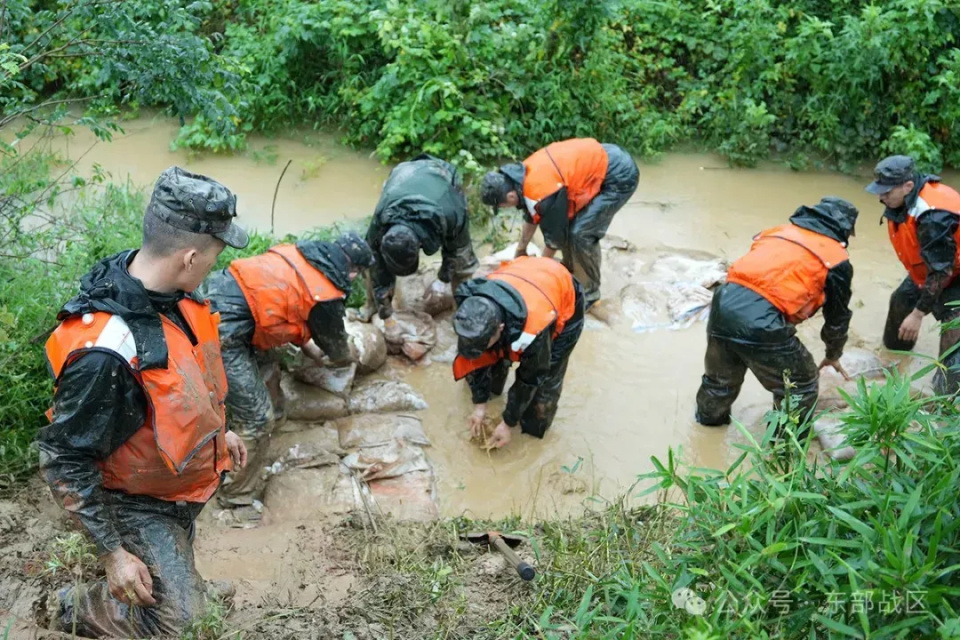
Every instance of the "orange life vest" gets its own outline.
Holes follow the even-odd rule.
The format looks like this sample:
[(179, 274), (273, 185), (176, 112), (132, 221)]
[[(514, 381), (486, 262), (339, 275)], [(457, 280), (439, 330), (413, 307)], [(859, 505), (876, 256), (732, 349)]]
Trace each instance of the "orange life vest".
[(766, 230), (756, 236), (749, 252), (733, 263), (729, 269), (727, 280), (750, 289), (762, 296), (782, 312), (790, 323), (798, 324), (815, 314), (825, 302), (825, 284), (828, 272), (833, 267), (850, 259), (843, 244), (832, 238), (792, 224), (787, 224)]
[[(916, 203), (909, 212), (906, 221), (898, 224), (888, 219), (888, 234), (898, 257), (907, 270), (913, 281), (919, 286), (923, 286), (927, 276), (927, 268), (922, 258), (917, 232), (917, 217), (931, 209), (942, 209), (960, 216), (960, 194), (950, 187), (937, 182), (932, 182), (926, 184), (919, 192)], [(960, 226), (954, 236), (957, 243), (957, 249), (951, 281), (960, 271)]]
[(571, 219), (599, 193), (608, 168), (608, 157), (600, 142), (591, 138), (567, 140), (553, 143), (529, 156), (523, 163), (525, 168), (523, 195), (535, 224), (539, 224), (541, 219), (537, 204), (566, 186), (568, 203), (567, 218)]
[[(130, 438), (99, 464), (104, 488), (171, 501), (206, 502), (219, 486), (221, 473), (233, 468), (226, 442), (224, 402), (227, 386), (221, 358), (218, 331), (219, 315), (211, 314), (208, 305), (185, 298), (178, 306), (197, 339), (196, 347), (184, 332), (167, 318), (162, 317), (162, 326), (168, 351), (168, 367), (140, 370), (133, 336), (127, 324), (118, 316), (104, 312), (89, 313), (64, 320), (46, 342), (46, 357), (57, 380), (66, 366), (84, 354), (93, 351), (112, 352), (124, 360), (143, 390), (147, 401), (146, 421)], [(47, 414), (52, 419), (56, 411), (55, 405)]]
[(454, 380), (460, 380), (471, 372), (492, 365), (506, 357), (515, 362), (519, 361), (525, 348), (542, 332), (553, 325), (553, 337), (557, 337), (576, 310), (576, 296), (572, 276), (561, 263), (550, 258), (534, 257), (522, 257), (504, 264), (485, 278), (505, 282), (518, 292), (525, 303), (527, 314), (521, 336), (505, 351), (495, 348), (486, 351), (476, 359), (469, 359), (458, 355), (453, 362)]
[(239, 285), (250, 308), (255, 322), (253, 344), (257, 349), (265, 350), (290, 343), (302, 345), (309, 341), (310, 335), (307, 323), (310, 311), (317, 302), (346, 298), (346, 294), (335, 287), (323, 273), (309, 263), (293, 244), (286, 244), (273, 247), (262, 255), (236, 260), (231, 263), (229, 270)]

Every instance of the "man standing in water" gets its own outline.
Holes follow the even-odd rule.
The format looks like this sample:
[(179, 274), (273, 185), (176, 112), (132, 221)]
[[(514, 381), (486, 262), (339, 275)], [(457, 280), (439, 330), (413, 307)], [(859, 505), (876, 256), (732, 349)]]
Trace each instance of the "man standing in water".
[(520, 362), (515, 381), (509, 392), (505, 410), (487, 445), (500, 448), (511, 440), (511, 428), (519, 424), (523, 433), (542, 438), (554, 419), (569, 358), (582, 332), (584, 311), (584, 298), (579, 284), (561, 264), (552, 259), (536, 257), (520, 257), (483, 278), (472, 279), (462, 284), (455, 293), (458, 309), (454, 318), (454, 329), (458, 336), (458, 353), (453, 366), (455, 380), (466, 378), (472, 393), (475, 410), (469, 421), (471, 436), (480, 438), (486, 413), (486, 404), (492, 394), (501, 395), (512, 363)]
[(107, 257), (82, 278), (79, 295), (65, 304), (58, 316), (60, 323), (46, 343), (46, 353), (56, 386), (50, 425), (39, 432), (40, 467), (57, 500), (89, 531), (105, 569), (106, 581), (66, 588), (49, 604), (55, 628), (89, 637), (139, 637), (175, 634), (202, 610), (206, 590), (193, 562), (194, 519), (219, 486), (223, 473), (246, 464), (246, 452), (241, 438), (225, 429), (224, 402), (226, 386), (217, 331), (218, 320), (207, 303), (191, 293), (202, 281), (226, 245), (242, 249), (248, 242), (247, 233), (232, 221), (236, 214), (236, 197), (220, 183), (173, 166), (159, 176), (144, 217), (142, 248)]
[(429, 256), (441, 251), (442, 261), (438, 274), (439, 281), (451, 284), (453, 290), (474, 273), (479, 265), (471, 242), (466, 198), (456, 168), (448, 162), (424, 154), (395, 166), (385, 184), (368, 230), (366, 240), (373, 252), (375, 261), (367, 280), (367, 305), (362, 318), (369, 321), (376, 309), (384, 323), (388, 340), (396, 330), (392, 302), (397, 277), (417, 273), (421, 250)]
[[(717, 289), (714, 295), (707, 327), (708, 339), (704, 373), (697, 397), (696, 420), (704, 426), (729, 425), (731, 408), (739, 393), (747, 369), (751, 370), (763, 386), (774, 395), (775, 403), (778, 407), (787, 393), (784, 376), (794, 385), (791, 395), (799, 395), (799, 406), (805, 418), (815, 407), (818, 396), (819, 369), (829, 365), (844, 374), (839, 362), (846, 341), (851, 313), (849, 306), (853, 273), (846, 248), (849, 238), (854, 234), (858, 211), (850, 202), (828, 196), (812, 207), (802, 206), (792, 215), (788, 224), (765, 230), (756, 236), (749, 252), (731, 265), (726, 283)], [(817, 366), (811, 354), (796, 336), (795, 326), (815, 314), (822, 306), (825, 322), (820, 335), (827, 349), (825, 359)]]
[(372, 251), (356, 232), (346, 232), (333, 242), (307, 240), (275, 246), (262, 255), (235, 260), (225, 269), (210, 276), (201, 288), (201, 295), (210, 300), (214, 311), (219, 313), (223, 360), (229, 387), (226, 403), (231, 431), (244, 437), (251, 459), (250, 470), (244, 474), (236, 474), (220, 493), (228, 499), (255, 492), (261, 466), (257, 457), (267, 449), (274, 413), (272, 400), (259, 368), (256, 354), (288, 343), (302, 347), (305, 353), (320, 362), (324, 354), (335, 367), (356, 359), (345, 329), (345, 304), (353, 279), (373, 262)]
[[(885, 158), (875, 167), (875, 179), (865, 190), (878, 196), (885, 209), (883, 216), (887, 221), (889, 237), (898, 257), (908, 272), (907, 276), (891, 296), (883, 337), (884, 345), (889, 349), (910, 351), (916, 343), (923, 318), (932, 312), (934, 318), (942, 323), (955, 319), (960, 315), (960, 308), (949, 305), (960, 300), (960, 283), (956, 277), (960, 271), (960, 193), (941, 183), (938, 176), (918, 173), (912, 158), (903, 155)], [(939, 369), (933, 383), (938, 394), (955, 394), (960, 384), (960, 352), (955, 351), (944, 358), (946, 373)], [(941, 357), (960, 341), (960, 328), (941, 331), (939, 350)]]
[(507, 164), (485, 176), (481, 186), (481, 198), (484, 203), (493, 206), (495, 214), (499, 206), (515, 206), (523, 212), (524, 222), (516, 256), (526, 255), (528, 245), (539, 224), (546, 245), (543, 257), (552, 257), (557, 250), (562, 250), (564, 265), (583, 283), (587, 310), (600, 299), (601, 253), (599, 242), (605, 235), (614, 215), (625, 205), (638, 186), (639, 172), (636, 164), (627, 152), (614, 144), (602, 144), (590, 138), (556, 142), (536, 152), (521, 163)]

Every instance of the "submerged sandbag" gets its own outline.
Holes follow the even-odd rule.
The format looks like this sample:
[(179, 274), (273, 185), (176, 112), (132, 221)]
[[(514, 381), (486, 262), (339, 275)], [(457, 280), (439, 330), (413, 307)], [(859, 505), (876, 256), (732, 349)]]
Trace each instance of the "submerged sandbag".
[(353, 385), (357, 370), (357, 365), (353, 363), (343, 367), (326, 367), (305, 356), (291, 368), (291, 372), (296, 379), (310, 385), (327, 391), (341, 397), (347, 397)]
[(402, 353), (412, 360), (418, 361), (431, 349), (436, 345), (437, 339), (436, 323), (428, 313), (416, 311), (398, 311), (392, 315), (397, 324), (396, 335), (396, 340), (387, 340), (387, 349), (389, 353), (394, 355)]
[(317, 421), (328, 420), (344, 416), (349, 413), (348, 404), (346, 400), (322, 389), (317, 388), (297, 380), (291, 375), (287, 373), (281, 377), (281, 387), (284, 395), (286, 415), (289, 420)]
[(410, 443), (403, 438), (396, 438), (389, 445), (362, 449), (345, 457), (342, 462), (347, 468), (359, 472), (361, 478), (368, 481), (383, 478), (391, 478), (417, 471), (430, 471), (431, 468), (422, 449)]
[(327, 459), (325, 454), (332, 454), (340, 456), (346, 453), (340, 445), (339, 432), (333, 422), (326, 422), (305, 430), (284, 432), (274, 432), (270, 439), (270, 446), (267, 461), (272, 463), (277, 460), (302, 462), (314, 457)]
[(357, 373), (361, 375), (372, 373), (379, 369), (385, 361), (387, 356), (386, 346), (382, 332), (371, 324), (352, 321), (347, 321), (345, 325), (346, 330), (357, 354), (358, 359), (357, 366)]
[(428, 405), (421, 395), (414, 390), (411, 386), (403, 382), (379, 380), (369, 380), (355, 386), (349, 400), (349, 413), (380, 413), (413, 411), (426, 409)]
[(340, 445), (343, 449), (364, 448), (388, 446), (396, 440), (401, 438), (409, 443), (422, 446), (429, 446), (430, 442), (423, 429), (421, 420), (413, 416), (398, 414), (368, 414), (345, 417), (335, 420), (330, 425), (337, 430)]

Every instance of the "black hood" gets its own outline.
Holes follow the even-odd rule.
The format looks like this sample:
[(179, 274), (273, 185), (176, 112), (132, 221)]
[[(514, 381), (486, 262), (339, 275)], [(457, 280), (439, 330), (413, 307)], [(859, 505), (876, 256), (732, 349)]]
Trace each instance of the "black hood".
[(844, 244), (848, 243), (850, 236), (854, 230), (857, 210), (852, 205), (838, 199), (825, 199), (816, 205), (812, 206), (805, 205), (798, 208), (790, 218), (790, 222), (797, 226), (832, 238)]
[(171, 313), (187, 294), (181, 291), (170, 294), (163, 294), (147, 290), (140, 281), (129, 274), (128, 265), (136, 254), (135, 250), (120, 252), (102, 260), (81, 278), (79, 294), (63, 305), (57, 317), (61, 321), (69, 317), (97, 311), (107, 312), (119, 316), (130, 328), (135, 340), (140, 369), (166, 368), (168, 354), (160, 314)]
[(926, 184), (930, 182), (941, 182), (940, 176), (929, 174), (918, 174), (913, 190), (907, 196), (904, 201), (904, 205), (896, 209), (886, 207), (880, 222), (882, 223), (884, 218), (888, 219), (898, 224), (905, 222), (908, 215), (909, 210), (915, 206), (919, 193)]
[(345, 294), (349, 294), (351, 287), (351, 282), (349, 277), (350, 263), (346, 253), (337, 245), (331, 242), (304, 240), (296, 243), (296, 247), (308, 262), (324, 274), (334, 286)]

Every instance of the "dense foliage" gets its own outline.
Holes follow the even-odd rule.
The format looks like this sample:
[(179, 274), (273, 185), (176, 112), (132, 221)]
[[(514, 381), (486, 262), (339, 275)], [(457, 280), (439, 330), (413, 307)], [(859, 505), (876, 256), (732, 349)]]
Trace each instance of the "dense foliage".
[[(162, 0), (132, 3), (98, 0), (60, 5), (26, 0), (8, 0), (0, 34), (10, 47), (5, 55), (30, 57), (48, 39), (53, 51), (83, 53), (81, 57), (50, 53), (20, 78), (20, 97), (97, 96), (96, 106), (156, 104), (179, 116), (196, 116), (182, 131), (178, 144), (215, 150), (242, 149), (245, 133), (294, 126), (340, 124), (351, 142), (375, 147), (383, 160), (397, 159), (425, 149), (471, 166), (526, 152), (549, 140), (583, 134), (621, 143), (640, 154), (652, 154), (678, 142), (694, 142), (718, 150), (735, 162), (749, 164), (778, 151), (802, 167), (812, 156), (843, 166), (891, 151), (914, 151), (930, 168), (960, 164), (960, 8), (943, 0), (894, 0), (887, 2), (800, 0), (548, 0), (493, 0), (477, 3), (460, 0), (223, 0), (183, 4)], [(66, 13), (70, 15), (50, 34), (42, 34)]]

